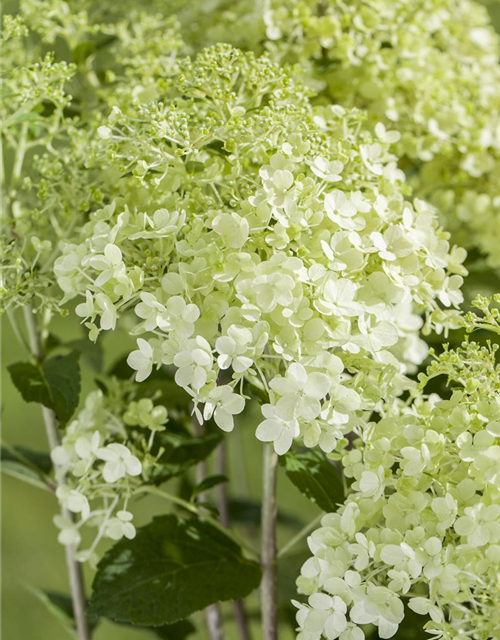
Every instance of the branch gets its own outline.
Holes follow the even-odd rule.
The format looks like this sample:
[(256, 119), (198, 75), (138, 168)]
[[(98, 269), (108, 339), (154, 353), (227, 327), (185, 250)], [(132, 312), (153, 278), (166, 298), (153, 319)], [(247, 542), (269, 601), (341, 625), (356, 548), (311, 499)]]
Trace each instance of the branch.
[(261, 586), (261, 603), (263, 640), (277, 640), (278, 636), (277, 584), (277, 551), (276, 532), (277, 510), (276, 497), (278, 457), (271, 444), (265, 444), (264, 449), (263, 476), (263, 498), (261, 516), (261, 563), (263, 574)]

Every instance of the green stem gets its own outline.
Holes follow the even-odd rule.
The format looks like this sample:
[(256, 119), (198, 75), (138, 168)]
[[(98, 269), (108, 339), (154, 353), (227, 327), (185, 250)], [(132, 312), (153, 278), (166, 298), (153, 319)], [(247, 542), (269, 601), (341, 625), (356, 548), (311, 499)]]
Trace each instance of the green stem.
[[(76, 561), (76, 548), (72, 545), (65, 547), (66, 564), (68, 572), (76, 631), (78, 640), (91, 640), (91, 635), (85, 613), (85, 606), (86, 602), (82, 568), (81, 564)], [(29, 343), (31, 353), (36, 360), (43, 361), (44, 355), (43, 346), (39, 329), (31, 306), (23, 307), (23, 311)], [(60, 444), (59, 433), (56, 416), (53, 411), (43, 406), (42, 413), (48, 442), (51, 450)], [(72, 520), (72, 514), (65, 507), (61, 507), (61, 516)], [(57, 482), (59, 486), (64, 485), (64, 477), (58, 476), (56, 468)]]
[(312, 521), (306, 525), (294, 536), (279, 550), (278, 555), (278, 559), (287, 553), (311, 531), (314, 529), (321, 520), (324, 514), (321, 513)]
[(263, 640), (277, 640), (278, 636), (277, 582), (277, 550), (276, 533), (277, 511), (276, 495), (278, 458), (271, 445), (267, 443), (264, 447), (263, 474), (263, 495), (261, 517), (261, 558), (262, 574), (261, 591), (261, 604)]

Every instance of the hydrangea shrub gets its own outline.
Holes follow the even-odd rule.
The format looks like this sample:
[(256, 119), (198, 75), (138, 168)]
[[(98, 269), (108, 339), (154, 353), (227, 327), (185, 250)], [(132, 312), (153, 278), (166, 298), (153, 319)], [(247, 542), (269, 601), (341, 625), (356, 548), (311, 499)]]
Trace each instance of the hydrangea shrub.
[[(483, 8), (469, 0), (274, 2), (259, 3), (128, 1), (113, 5), (86, 0), (26, 0), (2, 22), (2, 142), (3, 178), (1, 302), (26, 358), (7, 369), (23, 400), (40, 404), (50, 453), (7, 445), (2, 448), (2, 470), (54, 494), (60, 511), (53, 521), (68, 564), (71, 610), (62, 595), (41, 594), (41, 598), (78, 640), (90, 640), (101, 617), (165, 638), (185, 639), (204, 623), (209, 640), (237, 636), (247, 640), (258, 617), (262, 640), (277, 640), (295, 614), (299, 640), (357, 640), (413, 636), (449, 640), (492, 640), (500, 627), (497, 609), (500, 555), (498, 313), (499, 296), (475, 299), (476, 313), (468, 313), (462, 290), (491, 285), (496, 263), (498, 40)], [(259, 504), (239, 495), (233, 445), (249, 426), (264, 461)], [(284, 491), (298, 490), (322, 512), (310, 523), (301, 512), (278, 519), (277, 464), (283, 468)], [(161, 499), (160, 514), (142, 526), (138, 502), (148, 495)], [(259, 616), (246, 617), (244, 599), (260, 587)], [(84, 586), (82, 563), (95, 575), (89, 600)], [(288, 542), (278, 548), (277, 526), (294, 529)], [(253, 454), (244, 449), (236, 464), (254, 469)], [(292, 607), (290, 591), (306, 553)], [(488, 256), (488, 264), (476, 260), (475, 247)], [(83, 337), (72, 337), (79, 323)]]

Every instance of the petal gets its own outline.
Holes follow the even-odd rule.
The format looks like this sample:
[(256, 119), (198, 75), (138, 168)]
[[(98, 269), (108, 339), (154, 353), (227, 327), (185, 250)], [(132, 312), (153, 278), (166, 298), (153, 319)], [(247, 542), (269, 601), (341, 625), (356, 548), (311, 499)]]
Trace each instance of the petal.
[(231, 432), (234, 427), (234, 420), (233, 415), (222, 408), (218, 407), (215, 411), (214, 415), (214, 419), (216, 423), (223, 431), (227, 432)]
[(104, 254), (107, 259), (111, 264), (115, 265), (119, 264), (122, 260), (122, 253), (120, 249), (115, 245), (111, 244), (107, 244), (104, 250)]
[(296, 394), (298, 390), (296, 385), (290, 380), (281, 376), (278, 376), (270, 381), (269, 386), (277, 393), (282, 396)]
[(264, 442), (269, 442), (273, 441), (278, 438), (283, 430), (283, 424), (281, 421), (274, 419), (266, 419), (258, 425), (256, 432), (256, 437), (260, 440)]
[(227, 400), (224, 400), (223, 405), (223, 409), (234, 415), (240, 414), (244, 409), (245, 405), (245, 401), (243, 397), (235, 393), (231, 393)]
[(274, 450), (278, 455), (282, 455), (286, 453), (290, 448), (292, 444), (293, 440), (292, 429), (288, 428), (284, 428), (281, 434), (274, 442)]
[(316, 399), (311, 397), (302, 397), (298, 405), (298, 412), (300, 416), (306, 420), (314, 420), (319, 414), (321, 410), (321, 406), (320, 401)]
[(102, 470), (102, 474), (104, 479), (107, 483), (114, 483), (125, 475), (125, 466), (122, 461), (117, 460), (107, 461)]
[(130, 455), (124, 461), (127, 473), (132, 476), (137, 476), (141, 474), (142, 470), (142, 464), (136, 456)]
[(304, 391), (306, 395), (312, 398), (320, 399), (324, 398), (330, 389), (330, 380), (326, 374), (315, 372), (308, 375), (307, 383)]
[(308, 378), (307, 373), (305, 369), (301, 364), (297, 363), (292, 363), (288, 368), (286, 373), (286, 377), (293, 381), (300, 390), (304, 389), (307, 383)]

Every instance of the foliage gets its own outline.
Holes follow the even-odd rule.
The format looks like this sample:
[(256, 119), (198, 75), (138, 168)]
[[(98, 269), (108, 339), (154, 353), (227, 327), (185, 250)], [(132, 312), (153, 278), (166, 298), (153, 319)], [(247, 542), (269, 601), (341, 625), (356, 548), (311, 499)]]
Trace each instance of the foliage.
[(258, 564), (243, 557), (239, 548), (228, 538), (212, 525), (198, 521), (184, 520), (172, 515), (157, 518), (140, 530), (132, 542), (122, 541), (106, 554), (100, 563), (93, 587), (94, 591), (91, 611), (118, 621), (152, 625), (175, 622), (214, 602), (244, 597), (259, 585), (260, 577), (260, 568)]

